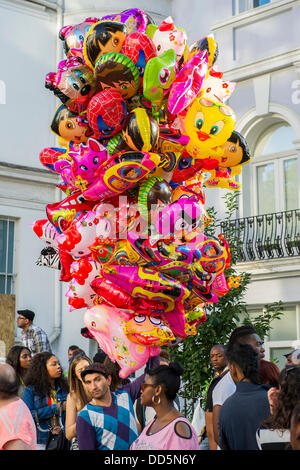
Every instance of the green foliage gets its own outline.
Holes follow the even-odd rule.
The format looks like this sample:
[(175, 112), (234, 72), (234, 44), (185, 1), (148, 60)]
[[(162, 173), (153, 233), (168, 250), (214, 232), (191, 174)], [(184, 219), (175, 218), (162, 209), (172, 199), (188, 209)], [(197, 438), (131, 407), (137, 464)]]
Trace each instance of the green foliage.
[[(225, 278), (240, 276), (240, 283), (238, 287), (231, 288), (227, 294), (220, 297), (217, 303), (206, 306), (207, 318), (206, 322), (197, 326), (197, 336), (188, 336), (177, 348), (170, 349), (172, 360), (178, 360), (184, 365), (183, 386), (183, 395), (186, 399), (184, 412), (191, 418), (195, 400), (200, 397), (202, 403), (214, 372), (210, 362), (210, 350), (216, 344), (226, 344), (232, 331), (239, 325), (252, 323), (261, 338), (265, 338), (271, 327), (271, 322), (282, 314), (281, 303), (276, 303), (264, 306), (264, 313), (250, 319), (246, 304), (243, 300), (247, 287), (251, 280), (251, 275), (247, 273), (237, 273), (236, 268), (236, 262), (239, 257), (239, 250), (242, 244), (238, 227), (233, 230), (227, 230), (223, 233), (230, 247), (231, 257), (231, 267), (225, 270)], [(238, 192), (231, 191), (224, 196), (226, 208), (226, 221), (233, 221), (238, 206)], [(207, 211), (213, 222), (205, 230), (206, 236), (215, 236), (221, 232), (221, 223), (214, 208), (209, 208)]]

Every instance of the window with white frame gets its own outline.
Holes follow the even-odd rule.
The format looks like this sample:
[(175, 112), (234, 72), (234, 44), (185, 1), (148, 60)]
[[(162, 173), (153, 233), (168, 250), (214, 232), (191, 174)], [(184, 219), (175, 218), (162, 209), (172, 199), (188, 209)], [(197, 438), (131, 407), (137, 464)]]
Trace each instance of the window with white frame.
[[(290, 353), (292, 349), (300, 348), (300, 304), (293, 304), (283, 306), (283, 313), (278, 320), (277, 318), (271, 322), (271, 328), (268, 335), (264, 338), (265, 358), (266, 360), (275, 361), (279, 368), (283, 369), (286, 361), (285, 354)], [(251, 320), (263, 313), (263, 307), (258, 307), (254, 308), (248, 307), (248, 313)], [(243, 318), (240, 318), (240, 324), (242, 324)]]
[(15, 222), (9, 219), (0, 219), (0, 294), (12, 294), (14, 290), (14, 269), (13, 271), (14, 263), (14, 244)]
[(279, 121), (269, 127), (259, 135), (255, 149), (253, 153), (254, 157), (252, 161), (252, 178), (254, 191), (253, 198), (254, 196), (253, 206), (255, 213), (259, 215), (295, 209), (299, 209), (299, 196), (298, 157), (293, 142), (296, 138), (292, 127), (283, 121)]
[(248, 10), (262, 6), (263, 6), (271, 2), (271, 0), (234, 0), (234, 14), (237, 14), (242, 13)]

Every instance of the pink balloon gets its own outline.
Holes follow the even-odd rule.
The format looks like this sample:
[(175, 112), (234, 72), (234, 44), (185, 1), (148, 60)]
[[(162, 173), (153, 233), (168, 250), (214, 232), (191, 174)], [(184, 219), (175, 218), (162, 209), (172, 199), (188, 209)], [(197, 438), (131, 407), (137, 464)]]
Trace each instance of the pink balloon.
[(168, 106), (169, 112), (175, 115), (187, 108), (200, 93), (202, 85), (208, 70), (208, 64), (207, 51), (205, 51), (196, 55), (184, 66), (177, 76), (171, 87), (168, 102)]
[(154, 357), (160, 353), (160, 347), (145, 346), (131, 342), (127, 337), (124, 331), (124, 327), (132, 315), (106, 304), (100, 304), (90, 308), (86, 312), (84, 316), (84, 322), (89, 331), (98, 343), (100, 348), (106, 353), (113, 362), (117, 362), (121, 368), (119, 373), (120, 377), (124, 378), (144, 366), (150, 357)]

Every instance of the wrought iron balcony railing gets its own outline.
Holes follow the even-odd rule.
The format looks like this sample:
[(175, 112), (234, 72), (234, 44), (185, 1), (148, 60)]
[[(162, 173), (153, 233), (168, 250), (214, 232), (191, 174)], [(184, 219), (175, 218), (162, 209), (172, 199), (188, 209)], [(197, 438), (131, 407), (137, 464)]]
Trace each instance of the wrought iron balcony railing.
[(221, 226), (222, 232), (225, 237), (234, 231), (240, 240), (240, 244), (237, 248), (238, 252), (238, 262), (300, 256), (300, 209), (293, 210), (261, 215), (226, 221), (221, 221)]

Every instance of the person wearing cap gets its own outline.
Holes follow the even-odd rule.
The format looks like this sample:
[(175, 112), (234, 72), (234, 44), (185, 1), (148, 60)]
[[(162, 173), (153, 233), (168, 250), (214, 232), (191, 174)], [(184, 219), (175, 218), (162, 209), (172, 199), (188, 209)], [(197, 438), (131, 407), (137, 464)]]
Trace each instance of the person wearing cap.
[(26, 309), (24, 310), (17, 310), (18, 315), (17, 320), (17, 326), (22, 329), (22, 345), (30, 350), (33, 355), (37, 353), (45, 351), (52, 352), (49, 340), (46, 333), (39, 327), (33, 324), (33, 320), (36, 314), (30, 310)]
[(300, 366), (300, 349), (295, 349), (290, 352), (283, 355), (287, 358), (286, 359), (285, 367), (296, 366)]
[(138, 430), (133, 405), (136, 399), (140, 396), (141, 386), (150, 367), (157, 367), (159, 364), (159, 355), (148, 361), (144, 373), (133, 381), (112, 392), (110, 388), (112, 378), (107, 367), (103, 364), (99, 363), (94, 363), (87, 367), (81, 374), (82, 379), (85, 385), (87, 392), (92, 396), (92, 400), (79, 412), (76, 423), (76, 429), (79, 447), (79, 450), (128, 450), (133, 442), (137, 439), (139, 433)]

